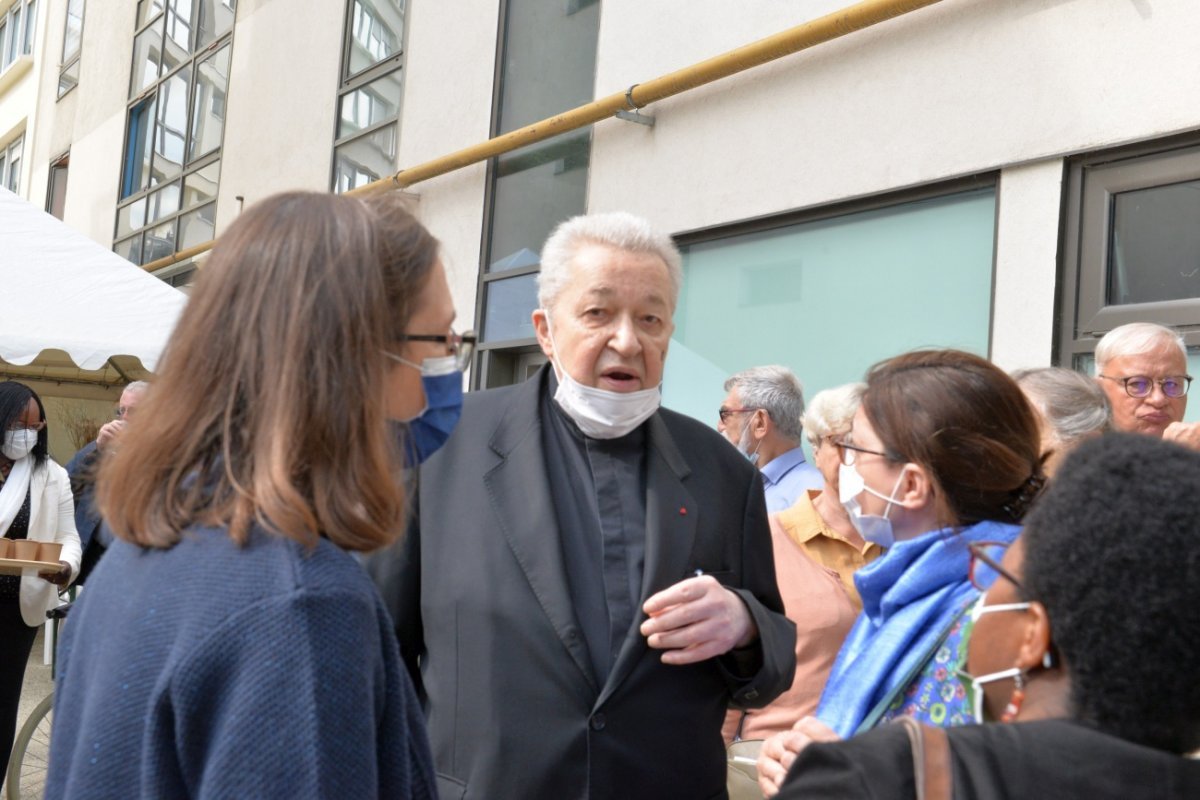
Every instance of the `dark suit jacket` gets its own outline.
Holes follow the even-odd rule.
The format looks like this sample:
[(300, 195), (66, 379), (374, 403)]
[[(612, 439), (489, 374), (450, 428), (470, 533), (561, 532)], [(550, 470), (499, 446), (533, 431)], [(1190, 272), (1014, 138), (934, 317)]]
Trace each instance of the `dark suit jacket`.
[(729, 703), (760, 707), (789, 687), (794, 669), (794, 625), (784, 617), (775, 579), (762, 484), (757, 471), (711, 429), (685, 416), (662, 409), (647, 422), (646, 554), (641, 601), (702, 569), (736, 592), (748, 607), (760, 631), (761, 655), (755, 675), (735, 676), (729, 657), (683, 667), (663, 665), (636, 628), (646, 618), (640, 609), (606, 682), (598, 684), (572, 607), (543, 453), (538, 393), (546, 390), (547, 368), (523, 385), (467, 395), (461, 422), (445, 447), (421, 468), (418, 518), (396, 559), (376, 561), (372, 569), (392, 608), (402, 652), (424, 697), (442, 797), (513, 799), (622, 798), (724, 798), (726, 769), (720, 728)]

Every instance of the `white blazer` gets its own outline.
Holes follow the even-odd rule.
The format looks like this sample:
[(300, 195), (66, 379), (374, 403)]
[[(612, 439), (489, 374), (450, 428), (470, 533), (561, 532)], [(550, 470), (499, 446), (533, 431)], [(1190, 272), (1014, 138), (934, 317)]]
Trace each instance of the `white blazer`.
[[(40, 468), (35, 466), (30, 479), (30, 516), (28, 540), (62, 543), (61, 559), (71, 565), (71, 582), (78, 575), (81, 561), (81, 546), (74, 519), (74, 505), (67, 470), (48, 458)], [(31, 627), (37, 627), (46, 622), (46, 612), (58, 604), (57, 586), (35, 575), (22, 577), (20, 589), (20, 607), (24, 622)]]

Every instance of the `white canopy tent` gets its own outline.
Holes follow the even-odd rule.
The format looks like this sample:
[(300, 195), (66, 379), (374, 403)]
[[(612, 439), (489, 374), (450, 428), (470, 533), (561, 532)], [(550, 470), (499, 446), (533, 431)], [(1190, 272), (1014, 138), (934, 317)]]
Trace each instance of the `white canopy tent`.
[(146, 376), (155, 367), (187, 296), (6, 190), (0, 189), (0, 358), (3, 377), (62, 385), (116, 387)]
[(67, 458), (79, 445), (79, 420), (106, 418), (123, 385), (147, 377), (155, 368), (186, 299), (186, 295), (8, 191), (0, 187), (0, 380), (14, 379), (29, 385), (42, 396), (51, 419), (51, 453), (61, 460)]

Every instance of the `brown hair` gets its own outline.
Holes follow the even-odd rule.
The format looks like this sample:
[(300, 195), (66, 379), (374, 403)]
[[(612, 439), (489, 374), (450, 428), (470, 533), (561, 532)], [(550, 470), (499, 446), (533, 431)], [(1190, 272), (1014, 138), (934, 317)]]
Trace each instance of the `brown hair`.
[(275, 195), (246, 210), (217, 242), (165, 351), (160, 373), (112, 457), (102, 463), (97, 488), (98, 507), (116, 535), (149, 547), (171, 547), (190, 524), (224, 526), (235, 541), (245, 542), (252, 524), (311, 545), (321, 534), (348, 550), (370, 550), (393, 542), (403, 526), (404, 494), (400, 479), (402, 455), (386, 420), (387, 360), (382, 354), (404, 330), (438, 255), (438, 244), (395, 195), (360, 198), (298, 192)]
[(892, 462), (916, 462), (929, 472), (942, 496), (950, 524), (967, 525), (984, 520), (1019, 522), (1045, 482), (1040, 455), (1040, 435), (1036, 414), (1015, 382), (1001, 370), (978, 356), (955, 350), (930, 350), (904, 354), (872, 366), (861, 404)]

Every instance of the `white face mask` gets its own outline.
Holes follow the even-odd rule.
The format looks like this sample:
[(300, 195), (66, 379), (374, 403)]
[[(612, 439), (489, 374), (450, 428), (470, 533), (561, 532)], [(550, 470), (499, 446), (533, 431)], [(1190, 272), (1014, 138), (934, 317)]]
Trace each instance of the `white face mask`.
[(3, 445), (0, 449), (4, 456), (14, 461), (18, 460), (28, 455), (37, 444), (38, 432), (29, 428), (14, 429), (6, 432)]
[(753, 450), (750, 449), (752, 438), (752, 429), (748, 420), (744, 425), (736, 447), (747, 459), (750, 463), (756, 465), (759, 459), (759, 455), (758, 451), (761, 445), (761, 440), (756, 443)]
[[(584, 385), (573, 379), (557, 360), (552, 359), (558, 383), (554, 399), (586, 436), (598, 439), (610, 439), (624, 436), (644, 422), (657, 411), (661, 403), (661, 387), (625, 393), (614, 392)], [(546, 311), (547, 331), (555, 352), (558, 353), (550, 327), (549, 315)]]
[[(867, 487), (856, 467), (842, 463), (839, 467), (839, 498), (849, 517), (852, 524), (864, 540), (877, 544), (884, 548), (890, 548), (894, 542), (894, 532), (892, 523), (887, 516), (892, 505), (896, 503), (895, 494), (898, 490), (904, 477), (902, 472), (888, 497)], [(864, 514), (857, 498), (863, 490), (888, 502), (882, 515)]]
[[(959, 676), (970, 683), (972, 694), (975, 719), (977, 723), (984, 723), (984, 686), (989, 683), (1014, 678), (1023, 673), (1019, 667), (1007, 669), (977, 677), (973, 676), (963, 668), (956, 671)], [(1005, 604), (985, 605), (986, 594), (979, 598), (969, 614), (972, 627), (983, 614), (996, 612), (1027, 611), (1031, 606), (1031, 602), (1022, 602)], [(1048, 657), (1044, 665), (1049, 667), (1050, 662)]]

